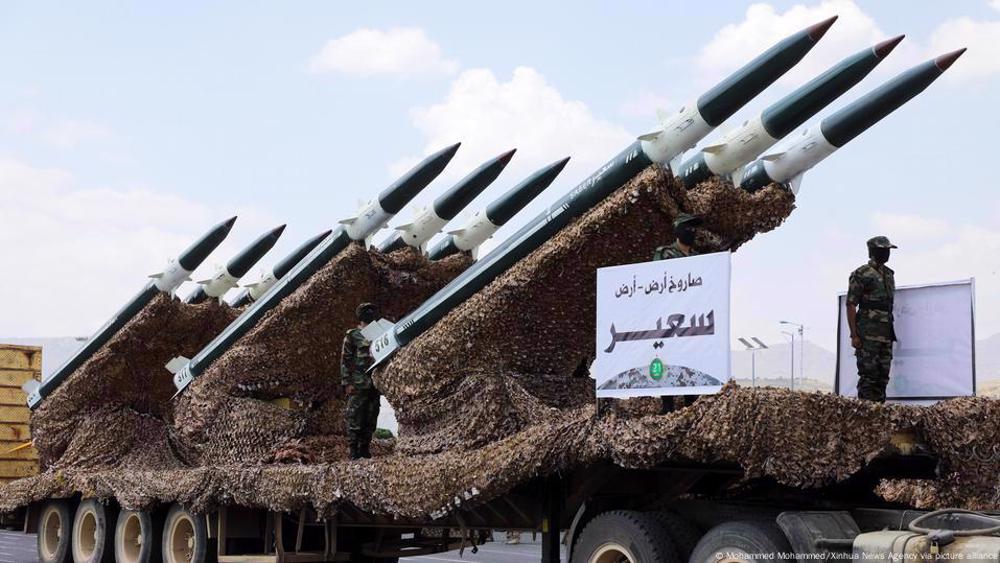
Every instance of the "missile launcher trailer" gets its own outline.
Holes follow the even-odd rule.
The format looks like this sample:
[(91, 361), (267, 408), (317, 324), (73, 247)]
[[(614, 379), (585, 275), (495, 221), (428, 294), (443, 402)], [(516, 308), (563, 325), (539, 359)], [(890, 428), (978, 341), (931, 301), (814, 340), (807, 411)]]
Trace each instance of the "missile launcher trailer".
[[(444, 169), (458, 145), (433, 154), (335, 230), (307, 243), (235, 302), (246, 307), (196, 355), (172, 361), (178, 393), (155, 435), (169, 452), (150, 452), (146, 435), (128, 436), (120, 457), (99, 462), (86, 439), (72, 441), (76, 461), (0, 488), (0, 511), (23, 510), (26, 530), (36, 532), (42, 561), (202, 562), (389, 561), (461, 548), (476, 549), (494, 529), (542, 530), (542, 562), (560, 562), (563, 532), (567, 561), (593, 563), (700, 563), (851, 558), (868, 561), (946, 557), (988, 561), (1000, 558), (1000, 523), (991, 517), (961, 512), (929, 513), (919, 508), (957, 505), (976, 510), (996, 510), (1000, 408), (996, 401), (968, 398), (929, 407), (883, 406), (832, 396), (730, 386), (680, 411), (661, 416), (657, 400), (621, 402), (605, 417), (595, 416), (592, 384), (585, 374), (590, 346), (593, 268), (647, 258), (660, 234), (649, 225), (667, 225), (681, 211), (706, 218), (698, 243), (706, 250), (734, 250), (758, 233), (777, 227), (794, 209), (794, 194), (784, 185), (809, 167), (803, 166), (745, 190), (718, 177), (756, 154), (741, 153), (716, 169), (690, 191), (665, 168), (799, 61), (834, 23), (832, 17), (783, 40), (661, 123), (662, 128), (638, 140), (401, 319), (374, 340), (375, 381), (397, 408), (405, 430), (391, 452), (371, 460), (311, 462), (310, 444), (301, 439), (310, 419), (290, 416), (255, 392), (276, 382), (233, 383), (227, 394), (205, 394), (219, 365), (233, 367), (233, 345), (254, 336), (290, 302), (303, 302), (312, 281), (341, 260), (364, 251), (371, 236)], [(471, 250), (556, 177), (565, 160), (534, 175), (484, 211), (489, 224), (452, 233), (431, 254), (434, 259)], [(190, 414), (206, 407), (206, 396), (250, 408), (250, 426), (293, 421), (273, 456), (253, 458), (254, 434), (235, 427), (240, 412), (225, 411), (219, 422)], [(439, 200), (424, 214), (432, 228), (405, 231), (386, 245), (420, 247), (459, 210)], [(313, 353), (297, 342), (281, 344), (283, 374), (264, 374), (270, 379), (311, 377), (295, 360)], [(190, 436), (235, 435), (225, 462), (199, 451)], [(298, 330), (323, 322), (298, 310)], [(919, 72), (933, 78), (947, 67), (940, 60)], [(141, 429), (151, 418), (131, 411), (125, 415)], [(240, 273), (229, 269), (221, 279), (230, 287)], [(757, 181), (761, 173), (750, 170), (743, 181)], [(237, 360), (260, 361), (238, 349)], [(164, 454), (159, 466), (144, 458)], [(855, 135), (872, 123), (849, 128)]]

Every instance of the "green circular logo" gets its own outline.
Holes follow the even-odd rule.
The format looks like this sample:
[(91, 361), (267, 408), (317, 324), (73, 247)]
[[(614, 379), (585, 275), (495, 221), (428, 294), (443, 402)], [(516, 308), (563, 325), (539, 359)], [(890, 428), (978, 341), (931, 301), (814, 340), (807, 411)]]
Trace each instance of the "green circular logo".
[(664, 367), (663, 363), (659, 358), (655, 358), (650, 364), (649, 368), (649, 372), (650, 376), (653, 380), (660, 380), (663, 376), (664, 371)]

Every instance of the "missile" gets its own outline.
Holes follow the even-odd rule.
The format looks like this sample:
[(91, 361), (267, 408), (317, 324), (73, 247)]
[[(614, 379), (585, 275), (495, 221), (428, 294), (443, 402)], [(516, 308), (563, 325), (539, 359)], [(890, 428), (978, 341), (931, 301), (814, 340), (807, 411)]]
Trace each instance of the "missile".
[(440, 174), (459, 148), (460, 143), (441, 150), (429, 156), (360, 209), (356, 216), (340, 221), (340, 225), (320, 242), (268, 291), (244, 310), (233, 322), (192, 358), (177, 357), (168, 362), (166, 368), (174, 374), (173, 380), (179, 394), (240, 338), (253, 328), (268, 312), (352, 243), (364, 243)]
[(642, 136), (551, 206), (484, 257), (479, 260), (419, 307), (393, 325), (386, 323), (387, 329), (372, 340), (373, 367), (382, 363), (400, 348), (427, 330), (446, 314), (537, 248), (568, 224), (597, 205), (644, 169), (655, 163), (664, 164), (682, 154), (795, 65), (816, 43), (836, 19), (831, 18), (788, 37), (741, 68), (677, 113), (661, 119), (662, 129)]
[[(728, 133), (717, 143), (705, 147), (680, 167), (679, 175), (686, 187), (690, 189), (712, 176), (725, 176), (737, 171), (742, 171), (743, 167), (866, 77), (906, 36), (900, 35), (863, 50), (841, 61), (823, 73), (765, 109), (759, 114)], [(740, 179), (737, 174), (732, 180), (738, 185)]]
[(510, 161), (516, 149), (504, 153), (484, 163), (435, 200), (432, 205), (421, 209), (411, 223), (396, 227), (397, 232), (381, 244), (378, 249), (381, 253), (388, 253), (408, 246), (421, 249), (428, 240), (440, 231), (452, 219), (495, 180)]
[(568, 157), (537, 171), (493, 202), (483, 210), (477, 211), (462, 228), (452, 231), (429, 252), (429, 259), (438, 260), (453, 254), (466, 251), (474, 251), (503, 225), (552, 183), (569, 161)]
[(260, 281), (249, 284), (229, 303), (231, 307), (240, 307), (258, 299), (299, 262), (315, 247), (333, 231), (328, 230), (311, 238), (302, 244), (289, 255), (274, 265), (268, 273), (262, 275)]
[(740, 187), (752, 192), (774, 183), (783, 184), (797, 194), (803, 174), (808, 170), (927, 88), (965, 52), (963, 48), (918, 65), (906, 71), (824, 119), (818, 125), (807, 129), (786, 149), (780, 152), (764, 156), (747, 166), (742, 176)]
[(40, 384), (35, 383), (25, 390), (28, 395), (27, 404), (32, 410), (116, 334), (161, 292), (171, 295), (184, 282), (188, 280), (190, 275), (227, 236), (237, 217), (233, 217), (215, 226), (191, 245), (174, 260), (170, 260), (162, 272), (148, 276), (152, 279), (93, 335), (86, 341), (84, 345), (57, 369), (53, 375)]
[(209, 298), (217, 298), (221, 303), (223, 295), (235, 286), (240, 278), (270, 250), (280, 237), (286, 225), (282, 225), (261, 236), (235, 256), (225, 265), (218, 268), (213, 276), (206, 280), (199, 281), (199, 286), (186, 297), (185, 302), (189, 304), (198, 304)]

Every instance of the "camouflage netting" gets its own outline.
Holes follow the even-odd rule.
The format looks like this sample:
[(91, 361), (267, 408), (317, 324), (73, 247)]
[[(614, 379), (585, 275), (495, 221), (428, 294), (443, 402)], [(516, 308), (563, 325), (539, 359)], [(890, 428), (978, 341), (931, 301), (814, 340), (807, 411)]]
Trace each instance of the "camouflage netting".
[[(193, 356), (237, 316), (237, 312), (214, 301), (208, 301), (198, 305), (188, 305), (161, 293), (68, 378), (31, 415), (31, 432), (43, 466), (93, 466), (92, 460), (107, 456), (106, 452), (87, 452), (88, 444), (132, 443), (135, 436), (150, 433), (164, 436), (166, 428), (153, 431), (152, 427), (170, 420), (170, 399), (175, 391), (170, 374), (163, 365), (177, 355)], [(149, 455), (157, 460), (163, 454), (150, 448)]]
[[(432, 263), (412, 249), (404, 249), (385, 256), (354, 244), (331, 261), (271, 311), (191, 385), (175, 403), (176, 427), (185, 449), (196, 453), (195, 463), (252, 463), (297, 456), (303, 460), (333, 461), (347, 458), (339, 366), (342, 342), (346, 331), (357, 324), (356, 305), (368, 301), (375, 302), (384, 317), (394, 320), (417, 306), (465, 269), (470, 263), (469, 255), (459, 254)], [(279, 398), (290, 399), (291, 405), (278, 405), (269, 401)]]
[(596, 271), (599, 267), (650, 260), (654, 248), (672, 241), (671, 220), (681, 211), (701, 215), (705, 221), (696, 245), (704, 252), (735, 249), (758, 233), (776, 228), (794, 209), (793, 194), (774, 185), (752, 194), (716, 179), (688, 192), (656, 167), (651, 167), (461, 306), (416, 341), (402, 349), (377, 378), (377, 384), (395, 408), (402, 429), (399, 453), (432, 453), (459, 447), (477, 447), (546, 420), (550, 408), (573, 408), (593, 401), (593, 383), (586, 370), (593, 353)]
[[(936, 483), (884, 482), (879, 491), (891, 500), (981, 508), (997, 506), (998, 457), (993, 449), (1000, 436), (1000, 402), (981, 398), (949, 401), (933, 407), (883, 406), (829, 395), (727, 386), (719, 395), (701, 398), (694, 406), (668, 415), (656, 415), (655, 401), (625, 401), (601, 420), (594, 416), (592, 382), (585, 375), (593, 349), (594, 268), (646, 260), (655, 246), (670, 242), (670, 222), (679, 210), (703, 214), (706, 220), (697, 242), (702, 251), (736, 248), (757, 234), (777, 227), (794, 208), (791, 194), (774, 186), (750, 195), (722, 182), (711, 182), (685, 193), (657, 169), (649, 169), (451, 313), (435, 327), (400, 351), (376, 378), (395, 408), (401, 423), (401, 437), (393, 453), (368, 461), (336, 462), (341, 425), (335, 390), (329, 386), (342, 332), (323, 329), (348, 317), (364, 288), (380, 294), (377, 281), (355, 278), (380, 267), (379, 256), (368, 262), (360, 249), (343, 255), (290, 298), (191, 387), (177, 407), (174, 442), (183, 443), (211, 466), (140, 471), (111, 467), (99, 470), (68, 467), (12, 483), (0, 493), (0, 511), (45, 498), (83, 492), (86, 496), (115, 497), (127, 508), (142, 508), (157, 502), (181, 502), (201, 511), (225, 502), (288, 511), (311, 504), (324, 514), (346, 501), (366, 511), (412, 517), (438, 516), (458, 505), (493, 499), (531, 478), (607, 460), (626, 467), (643, 468), (670, 461), (739, 464), (749, 479), (767, 477), (790, 487), (817, 487), (839, 483), (889, 447), (893, 431), (915, 427), (942, 459), (943, 478)], [(263, 401), (275, 396), (291, 396), (304, 405), (320, 403), (308, 416)], [(316, 464), (248, 463), (252, 460), (320, 462)], [(393, 274), (389, 279), (404, 284), (409, 276)], [(349, 270), (352, 284), (341, 283)]]

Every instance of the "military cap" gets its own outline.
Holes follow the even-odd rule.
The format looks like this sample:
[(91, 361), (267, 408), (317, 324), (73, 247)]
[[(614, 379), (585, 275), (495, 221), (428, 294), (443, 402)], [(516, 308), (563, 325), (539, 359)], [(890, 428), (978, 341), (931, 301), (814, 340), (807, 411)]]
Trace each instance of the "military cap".
[(867, 241), (867, 245), (869, 249), (878, 248), (893, 249), (898, 247), (890, 242), (890, 240), (885, 236), (875, 236)]
[(702, 224), (703, 220), (701, 217), (683, 212), (678, 214), (675, 218), (673, 222), (673, 227), (676, 228), (682, 225), (687, 224), (691, 226), (697, 226)]
[(358, 318), (362, 318), (365, 316), (370, 316), (372, 317), (377, 316), (377, 309), (375, 305), (371, 303), (366, 302), (359, 305), (356, 309), (356, 314)]

